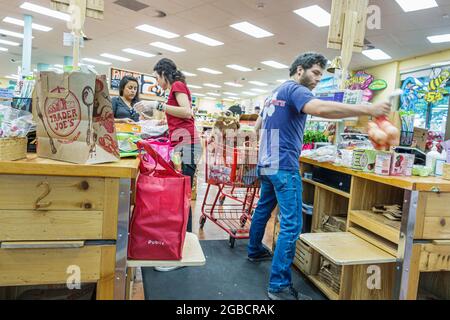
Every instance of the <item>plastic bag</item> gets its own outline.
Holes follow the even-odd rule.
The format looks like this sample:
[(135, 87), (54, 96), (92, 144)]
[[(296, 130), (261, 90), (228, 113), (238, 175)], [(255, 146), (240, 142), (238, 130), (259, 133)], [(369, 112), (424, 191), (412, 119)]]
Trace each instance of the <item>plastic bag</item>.
[(35, 130), (35, 124), (33, 121), (33, 117), (31, 113), (26, 111), (20, 110), (5, 106), (0, 106), (0, 138), (26, 137), (29, 132)]

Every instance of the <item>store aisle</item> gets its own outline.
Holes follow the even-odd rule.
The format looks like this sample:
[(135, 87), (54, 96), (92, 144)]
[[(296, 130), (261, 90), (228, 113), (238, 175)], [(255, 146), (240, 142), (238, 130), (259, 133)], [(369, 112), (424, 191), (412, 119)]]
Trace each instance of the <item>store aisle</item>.
[[(243, 240), (232, 249), (228, 248), (228, 241), (220, 240), (204, 240), (200, 242), (208, 263), (204, 266), (183, 268), (167, 273), (158, 272), (151, 268), (142, 268), (143, 282), (145, 289), (145, 298), (151, 300), (267, 300), (266, 290), (270, 272), (271, 261), (252, 263), (246, 259), (246, 252), (247, 240)], [(311, 284), (303, 278), (298, 271), (293, 271), (293, 284), (302, 293), (310, 296), (315, 300), (325, 300), (324, 296)]]

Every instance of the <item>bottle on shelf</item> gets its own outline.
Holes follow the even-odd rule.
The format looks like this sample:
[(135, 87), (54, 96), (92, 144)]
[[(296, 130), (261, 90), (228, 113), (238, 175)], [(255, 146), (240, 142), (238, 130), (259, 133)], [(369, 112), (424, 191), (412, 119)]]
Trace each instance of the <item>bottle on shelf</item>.
[(439, 142), (435, 141), (433, 142), (433, 146), (431, 150), (426, 156), (426, 167), (427, 167), (431, 168), (431, 172), (434, 173), (435, 173), (436, 167), (436, 160), (441, 157), (441, 155), (438, 151), (437, 145), (438, 143)]

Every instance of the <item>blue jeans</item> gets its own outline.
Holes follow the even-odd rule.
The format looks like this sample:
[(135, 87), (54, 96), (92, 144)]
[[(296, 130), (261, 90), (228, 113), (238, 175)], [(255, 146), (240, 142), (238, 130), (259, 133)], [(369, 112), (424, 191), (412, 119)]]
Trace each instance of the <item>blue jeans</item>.
[(299, 171), (288, 171), (268, 169), (263, 168), (258, 171), (261, 184), (261, 196), (252, 218), (250, 230), (250, 239), (248, 247), (248, 257), (255, 257), (259, 254), (266, 251), (262, 245), (262, 241), (267, 223), (271, 216), (272, 212), (278, 203), (280, 211), (280, 231), (272, 261), (272, 266), (268, 290), (271, 292), (278, 292), (292, 285), (291, 272), (291, 267), (295, 253), (296, 247), (296, 241), (298, 240), (302, 226), (302, 184)]

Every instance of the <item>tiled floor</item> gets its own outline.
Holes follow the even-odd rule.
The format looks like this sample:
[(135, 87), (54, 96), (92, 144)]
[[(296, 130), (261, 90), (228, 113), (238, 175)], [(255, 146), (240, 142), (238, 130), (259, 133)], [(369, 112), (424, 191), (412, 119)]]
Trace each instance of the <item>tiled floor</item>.
[[(200, 230), (199, 221), (202, 214), (201, 209), (207, 186), (205, 182), (204, 176), (202, 168), (204, 169), (204, 165), (200, 164), (199, 167), (199, 175), (197, 179), (197, 200), (190, 202), (193, 210), (193, 232), (198, 236), (200, 240), (228, 240), (229, 236), (226, 232), (209, 220), (206, 221), (203, 229)], [(139, 268), (137, 268), (136, 277), (133, 287), (131, 297), (132, 300), (144, 300), (144, 293), (141, 274)], [(272, 248), (273, 226), (273, 221), (274, 217), (272, 217), (267, 226), (266, 233), (263, 242), (267, 247)], [(214, 189), (210, 191), (209, 201), (211, 201), (211, 196), (215, 196), (216, 192)]]

